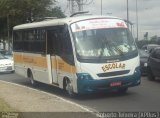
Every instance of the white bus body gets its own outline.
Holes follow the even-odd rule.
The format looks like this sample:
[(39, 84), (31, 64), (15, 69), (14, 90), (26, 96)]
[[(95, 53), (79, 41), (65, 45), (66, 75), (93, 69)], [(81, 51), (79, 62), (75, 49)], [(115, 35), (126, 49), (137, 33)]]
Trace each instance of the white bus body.
[(48, 21), (44, 21), (35, 23), (25, 24), (14, 27), (13, 40), (13, 44), (15, 67), (15, 72), (21, 75), (31, 79), (31, 82), (37, 81), (49, 84), (55, 85), (63, 89), (66, 89), (71, 96), (74, 93), (86, 93), (102, 91), (115, 90), (115, 89), (123, 92), (127, 90), (128, 87), (136, 86), (140, 84), (139, 58), (137, 48), (135, 44), (134, 40), (132, 36), (128, 30), (127, 26), (123, 20), (115, 17), (101, 16), (82, 16), (80, 17), (74, 17), (62, 19), (56, 19)]

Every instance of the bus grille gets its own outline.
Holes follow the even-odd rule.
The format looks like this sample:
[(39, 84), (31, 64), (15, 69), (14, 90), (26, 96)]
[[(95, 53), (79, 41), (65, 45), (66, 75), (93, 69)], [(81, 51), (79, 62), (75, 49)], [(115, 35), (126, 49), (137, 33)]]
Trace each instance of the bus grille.
[(131, 71), (129, 70), (126, 70), (122, 71), (117, 71), (113, 72), (101, 73), (97, 74), (98, 77), (104, 77), (115, 76), (120, 75), (127, 74)]

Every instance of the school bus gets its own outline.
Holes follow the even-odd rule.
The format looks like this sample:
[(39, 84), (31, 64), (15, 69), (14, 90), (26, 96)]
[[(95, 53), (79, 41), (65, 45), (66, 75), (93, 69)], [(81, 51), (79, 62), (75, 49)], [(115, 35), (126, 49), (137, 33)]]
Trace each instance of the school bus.
[(78, 94), (95, 93), (93, 92), (116, 90), (120, 92), (126, 92), (130, 86), (131, 87), (136, 86), (140, 84), (140, 70), (139, 57), (136, 45), (131, 33), (128, 28), (123, 19), (115, 17), (107, 16), (95, 16), (90, 15), (88, 16), (82, 16), (72, 17), (60, 19), (55, 19), (44, 21), (24, 24), (17, 26), (13, 27), (13, 51), (15, 67), (15, 72), (29, 79), (33, 85), (38, 81), (44, 83), (56, 86), (65, 90), (71, 96)]

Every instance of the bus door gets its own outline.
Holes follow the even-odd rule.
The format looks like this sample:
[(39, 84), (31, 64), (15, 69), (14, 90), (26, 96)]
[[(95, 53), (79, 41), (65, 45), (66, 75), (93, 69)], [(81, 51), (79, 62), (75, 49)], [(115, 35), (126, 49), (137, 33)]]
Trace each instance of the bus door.
[(58, 85), (58, 80), (61, 81), (65, 75), (67, 75), (71, 77), (72, 72), (74, 64), (73, 53), (71, 42), (68, 29), (66, 28), (68, 27), (61, 26), (54, 28), (56, 29), (48, 30), (48, 47), (48, 51), (51, 56), (51, 62), (52, 76), (53, 80), (52, 78), (54, 84), (57, 83)]
[(57, 63), (57, 58), (56, 54), (57, 50), (56, 52), (57, 48), (57, 41), (58, 31), (55, 29), (49, 29), (51, 30), (47, 30), (47, 56), (49, 57), (47, 57), (50, 62), (51, 63), (47, 65), (50, 65), (49, 70), (48, 68), (49, 72), (49, 77), (52, 79), (49, 81), (53, 81), (50, 83), (58, 84), (58, 78)]

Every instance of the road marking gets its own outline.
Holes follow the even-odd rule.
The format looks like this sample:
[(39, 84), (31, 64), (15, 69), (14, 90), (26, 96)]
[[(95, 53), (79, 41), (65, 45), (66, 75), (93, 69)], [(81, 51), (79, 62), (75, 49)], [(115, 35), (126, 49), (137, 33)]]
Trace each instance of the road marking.
[(94, 113), (98, 111), (94, 110), (91, 110), (87, 108), (76, 103), (69, 100), (67, 100), (63, 98), (56, 95), (51, 94), (44, 91), (39, 90), (32, 88), (31, 88), (27, 86), (25, 86), (18, 84), (6, 81), (0, 80), (0, 82), (13, 85), (15, 86), (19, 86), (20, 87), (25, 88), (39, 92), (46, 94), (50, 96), (56, 97), (56, 98), (61, 100), (65, 102), (76, 106), (86, 111), (87, 112), (89, 112)]

